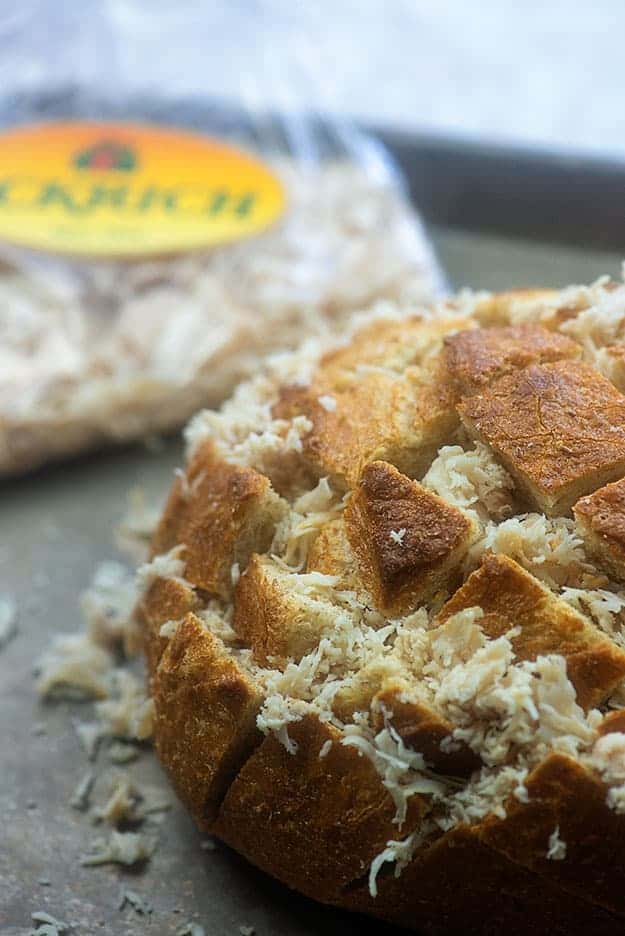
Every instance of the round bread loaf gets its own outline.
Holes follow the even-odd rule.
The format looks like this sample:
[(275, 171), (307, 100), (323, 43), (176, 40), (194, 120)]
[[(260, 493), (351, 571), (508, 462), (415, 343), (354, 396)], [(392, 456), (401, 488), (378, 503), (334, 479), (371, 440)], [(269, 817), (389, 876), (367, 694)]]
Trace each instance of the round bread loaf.
[(276, 358), (220, 410), (200, 412), (187, 429), (188, 464), (176, 479), (154, 538), (151, 562), (141, 569), (142, 595), (139, 605), (154, 701), (156, 749), (175, 787), (202, 829), (214, 833), (260, 868), (309, 897), (428, 933), (618, 933), (625, 913), (625, 627), (625, 287), (602, 279), (590, 287), (459, 296), (430, 312), (381, 305), (359, 320), (340, 347), (312, 345)]

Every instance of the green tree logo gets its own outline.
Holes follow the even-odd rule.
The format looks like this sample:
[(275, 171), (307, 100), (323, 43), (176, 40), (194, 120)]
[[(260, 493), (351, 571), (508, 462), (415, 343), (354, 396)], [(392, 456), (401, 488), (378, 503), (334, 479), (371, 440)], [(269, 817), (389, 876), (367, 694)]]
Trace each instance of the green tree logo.
[(76, 168), (100, 171), (134, 171), (137, 167), (137, 159), (133, 150), (128, 146), (113, 140), (101, 140), (76, 154), (73, 159), (73, 163)]

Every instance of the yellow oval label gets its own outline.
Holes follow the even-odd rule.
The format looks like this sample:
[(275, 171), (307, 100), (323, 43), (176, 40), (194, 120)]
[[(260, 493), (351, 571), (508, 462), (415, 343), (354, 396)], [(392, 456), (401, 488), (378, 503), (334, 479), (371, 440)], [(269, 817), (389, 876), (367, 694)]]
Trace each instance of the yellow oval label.
[(0, 133), (0, 238), (19, 246), (78, 255), (118, 257), (179, 252), (222, 244), (261, 232), (283, 214), (286, 196), (279, 180), (260, 160), (217, 140), (184, 131), (132, 124), (65, 122), (24, 127)]

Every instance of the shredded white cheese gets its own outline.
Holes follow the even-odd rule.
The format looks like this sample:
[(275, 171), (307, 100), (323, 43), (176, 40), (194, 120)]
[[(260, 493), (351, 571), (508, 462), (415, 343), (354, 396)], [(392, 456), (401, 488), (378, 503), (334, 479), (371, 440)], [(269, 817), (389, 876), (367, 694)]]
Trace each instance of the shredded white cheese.
[(73, 726), (77, 736), (89, 759), (93, 761), (97, 755), (99, 745), (105, 734), (104, 728), (100, 722), (80, 722), (74, 719)]
[(153, 853), (155, 846), (154, 841), (142, 833), (128, 832), (120, 832), (113, 830), (108, 840), (98, 839), (94, 841), (92, 853), (82, 858), (81, 862), (82, 866), (95, 866), (109, 863), (132, 866), (149, 859)]
[(369, 758), (382, 778), (383, 785), (388, 789), (395, 803), (396, 813), (393, 821), (401, 829), (406, 819), (408, 799), (416, 794), (424, 794), (436, 798), (441, 797), (445, 790), (444, 782), (426, 775), (426, 765), (423, 755), (407, 747), (400, 736), (390, 724), (372, 737), (364, 719), (358, 719), (355, 724), (346, 726), (344, 730), (343, 745), (353, 747)]
[(140, 595), (145, 593), (156, 579), (162, 578), (172, 579), (182, 584), (191, 586), (183, 577), (186, 566), (186, 563), (182, 557), (186, 548), (183, 544), (179, 544), (166, 553), (156, 556), (149, 562), (139, 567), (136, 574), (137, 587)]
[(609, 807), (621, 814), (625, 814), (625, 734), (613, 732), (598, 738), (589, 757), (585, 759), (587, 764), (597, 770), (609, 787), (606, 801)]
[(621, 590), (617, 592), (604, 589), (586, 589), (569, 587), (562, 590), (561, 597), (574, 607), (578, 611), (587, 616), (616, 643), (625, 649), (625, 592)]
[(15, 635), (17, 631), (17, 607), (13, 599), (6, 595), (0, 594), (0, 650), (9, 643), (9, 642)]
[(148, 554), (151, 540), (162, 514), (162, 504), (147, 504), (144, 490), (140, 487), (135, 487), (128, 492), (127, 499), (127, 509), (116, 530), (115, 539), (117, 547), (135, 564), (145, 561)]
[(575, 586), (584, 580), (584, 576), (595, 571), (585, 553), (582, 541), (577, 532), (573, 521), (566, 518), (549, 518), (537, 513), (527, 513), (510, 518), (498, 524), (490, 523), (486, 525), (483, 538), (472, 547), (469, 554), (469, 564), (475, 565), (486, 551), (505, 555), (513, 559), (550, 587), (556, 590), (563, 586)]
[(126, 888), (121, 892), (118, 907), (119, 910), (123, 910), (126, 905), (130, 906), (134, 910), (141, 916), (150, 915), (153, 911), (153, 907), (145, 898), (133, 891)]
[(413, 833), (402, 840), (389, 840), (383, 850), (375, 857), (370, 866), (368, 882), (370, 895), (375, 898), (378, 894), (377, 881), (377, 876), (385, 863), (391, 863), (395, 865), (394, 877), (399, 877), (404, 868), (408, 865), (418, 847), (422, 844), (427, 837), (435, 828), (431, 822), (425, 820), (418, 832)]
[(337, 404), (336, 398), (330, 395), (322, 395), (318, 397), (319, 404), (328, 412), (333, 412), (336, 410)]
[(478, 441), (472, 450), (465, 450), (459, 445), (443, 446), (423, 479), (422, 483), (448, 502), (475, 515), (482, 521), (502, 519), (514, 512), (514, 483), (503, 467), (497, 463), (487, 446)]
[(560, 861), (566, 859), (567, 848), (566, 843), (561, 839), (559, 826), (556, 825), (554, 830), (549, 837), (547, 855), (547, 859)]
[(270, 552), (286, 565), (290, 571), (299, 571), (304, 568), (310, 547), (324, 525), (340, 516), (345, 506), (346, 498), (340, 498), (333, 490), (327, 478), (320, 479), (315, 488), (299, 496), (294, 502), (291, 510), (277, 525)]
[(108, 651), (94, 643), (87, 634), (68, 634), (55, 637), (49, 650), (41, 656), (36, 664), (38, 676), (36, 687), (40, 697), (92, 698), (101, 699), (108, 697), (114, 664), (114, 658)]
[(69, 801), (71, 807), (82, 812), (87, 811), (90, 805), (90, 797), (95, 781), (95, 774), (92, 772), (88, 772), (83, 777), (76, 787)]
[(81, 607), (88, 626), (88, 633), (94, 642), (110, 650), (114, 650), (121, 646), (128, 657), (140, 651), (141, 641), (137, 624), (133, 617), (133, 611), (138, 597), (134, 574), (122, 564), (110, 560), (99, 564), (89, 587), (81, 596)]
[(162, 638), (171, 639), (175, 634), (181, 621), (169, 620), (160, 625), (159, 634)]
[(153, 727), (154, 704), (152, 699), (147, 697), (143, 683), (127, 670), (116, 670), (114, 680), (114, 687), (109, 698), (96, 704), (96, 710), (106, 734), (119, 738), (145, 740), (151, 736)]
[(176, 936), (206, 936), (206, 932), (204, 927), (197, 923), (192, 921), (189, 921), (181, 927), (176, 930)]
[(38, 936), (62, 936), (69, 931), (69, 924), (59, 920), (48, 913), (44, 911), (36, 911), (31, 914), (31, 918), (37, 928), (36, 932)]

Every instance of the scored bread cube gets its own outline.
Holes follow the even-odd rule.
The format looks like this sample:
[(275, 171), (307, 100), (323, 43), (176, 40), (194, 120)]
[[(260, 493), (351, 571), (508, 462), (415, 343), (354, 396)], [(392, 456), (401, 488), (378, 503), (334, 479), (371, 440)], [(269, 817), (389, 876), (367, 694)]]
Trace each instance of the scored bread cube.
[(440, 836), (421, 845), (399, 876), (383, 869), (377, 878), (377, 894), (372, 897), (367, 879), (348, 889), (341, 904), (350, 910), (373, 915), (391, 923), (432, 936), (502, 936), (527, 936), (529, 930), (539, 936), (613, 936), (620, 926), (613, 916), (599, 907), (572, 895), (492, 849), (480, 840), (478, 826), (460, 825)]
[(568, 513), (578, 498), (625, 474), (625, 398), (608, 380), (587, 364), (574, 361), (562, 361), (551, 364), (535, 365), (506, 375), (481, 392), (462, 401), (457, 409), (469, 435), (488, 444), (509, 472), (522, 492), (543, 512), (551, 516)]
[(449, 776), (467, 776), (481, 767), (481, 759), (467, 744), (452, 738), (454, 727), (429, 701), (419, 699), (417, 687), (407, 679), (389, 679), (372, 700), (373, 715), (372, 720), (375, 729), (380, 730), (388, 721), (407, 746), (423, 755), (426, 764), (436, 771)]
[[(610, 808), (607, 802), (607, 787), (598, 774), (566, 755), (554, 753), (548, 756), (530, 775), (525, 782), (527, 797), (522, 802), (513, 795), (505, 805), (505, 818), (491, 816), (479, 826), (480, 838), (484, 843), (513, 861), (540, 875), (543, 879), (567, 891), (620, 914), (625, 913), (625, 891), (622, 886), (622, 873), (625, 866), (625, 815)], [(554, 860), (548, 856), (551, 835), (556, 831), (566, 850), (562, 860)]]
[(458, 425), (454, 390), (442, 357), (442, 341), (445, 335), (471, 325), (467, 319), (436, 320), (405, 319), (400, 322), (378, 321), (358, 334), (350, 345), (326, 355), (322, 360), (309, 386), (285, 386), (273, 410), (274, 417), (290, 418), (303, 414), (312, 422), (312, 428), (303, 440), (303, 455), (317, 475), (329, 475), (335, 486), (345, 489), (354, 486), (367, 462), (383, 458), (414, 477), (424, 473), (441, 445), (451, 438)]
[(416, 475), (425, 472), (440, 446), (450, 439), (458, 425), (454, 393), (448, 377), (443, 371), (428, 378), (418, 369), (409, 369), (402, 376), (377, 370), (358, 375), (340, 390), (327, 388), (322, 385), (310, 388), (290, 387), (284, 390), (274, 412), (280, 417), (304, 415), (312, 422), (312, 429), (303, 438), (303, 455), (317, 475), (330, 477), (334, 486), (343, 489), (354, 487), (366, 462), (378, 459), (387, 460), (405, 472)]
[(347, 536), (344, 517), (340, 516), (322, 524), (308, 551), (306, 571), (316, 571), (326, 575), (331, 575), (339, 578), (338, 587), (344, 589), (350, 588), (356, 590), (363, 587), (355, 568), (355, 559)]
[(446, 364), (460, 394), (466, 396), (473, 394), (507, 373), (531, 365), (581, 357), (582, 347), (569, 338), (548, 330), (540, 325), (528, 323), (520, 325), (466, 330), (444, 338)]
[(181, 622), (163, 653), (153, 681), (152, 693), (155, 705), (155, 742), (158, 756), (167, 770), (180, 797), (202, 827), (209, 830), (228, 786), (247, 757), (263, 738), (256, 727), (256, 717), (263, 698), (259, 689), (219, 639), (206, 630), (196, 616), (190, 612)]
[(421, 365), (440, 348), (442, 339), (448, 334), (463, 329), (474, 327), (475, 323), (470, 319), (458, 316), (445, 318), (424, 318), (419, 315), (398, 319), (377, 319), (360, 329), (349, 344), (329, 351), (322, 357), (315, 380), (323, 382), (328, 389), (340, 390), (368, 372), (376, 369), (399, 374), (411, 365)]
[(306, 571), (333, 576), (335, 583), (334, 587), (338, 591), (352, 593), (353, 597), (364, 607), (373, 608), (374, 602), (372, 596), (367, 589), (359, 572), (355, 556), (348, 539), (344, 515), (323, 523), (309, 548), (306, 563)]
[(269, 663), (282, 667), (288, 658), (298, 660), (317, 645), (323, 633), (334, 628), (339, 618), (347, 613), (327, 600), (308, 584), (308, 577), (285, 571), (269, 557), (254, 555), (239, 580), (235, 592), (233, 621), (232, 626), (244, 643), (251, 648), (257, 661), (265, 665)]
[[(380, 462), (367, 466), (361, 480), (370, 479), (377, 473), (384, 495), (377, 504), (372, 498), (374, 517), (367, 516), (365, 501), (371, 496), (371, 484), (361, 485), (342, 516), (324, 523), (309, 548), (306, 570), (334, 576), (337, 589), (353, 591), (360, 602), (394, 614), (423, 600), (447, 584), (459, 573), (457, 567), (466, 551), (477, 535), (477, 527), (472, 518), (401, 474), (393, 466)], [(438, 539), (438, 545), (431, 541), (432, 525), (427, 528), (423, 524), (433, 521), (446, 525), (445, 534), (451, 545), (447, 551), (440, 549), (442, 536)], [(441, 552), (441, 564), (436, 568), (427, 566)], [(350, 542), (350, 535), (354, 540), (354, 548)]]
[(344, 515), (347, 536), (356, 559), (360, 575), (377, 608), (387, 614), (397, 615), (421, 604), (443, 589), (457, 575), (460, 562), (478, 535), (478, 527), (474, 520), (386, 462), (377, 461), (365, 466), (358, 488), (348, 502)]
[(236, 564), (242, 570), (253, 552), (262, 552), (269, 548), (277, 524), (289, 509), (287, 503), (274, 492), (268, 479), (252, 469), (231, 464), (217, 457), (210, 441), (198, 450), (187, 470), (185, 479), (176, 478), (152, 545), (153, 554), (165, 552), (177, 544), (185, 544), (185, 577), (193, 586), (227, 600), (233, 591), (232, 570)]
[(156, 578), (141, 598), (135, 610), (135, 615), (143, 627), (144, 642), (149, 674), (153, 673), (167, 644), (167, 639), (160, 637), (161, 626), (169, 621), (178, 621), (191, 611), (195, 611), (200, 605), (200, 600), (193, 589), (185, 582), (175, 578)]
[(342, 744), (342, 735), (336, 728), (310, 715), (288, 726), (288, 735), (295, 752), (289, 752), (274, 735), (268, 736), (245, 764), (224, 799), (215, 829), (217, 835), (263, 870), (305, 894), (324, 901), (336, 899), (345, 887), (366, 873), (372, 860), (383, 850), (389, 840), (410, 834), (418, 828), (426, 808), (425, 801), (418, 793), (410, 797), (406, 819), (401, 827), (393, 822), (396, 810), (393, 799), (371, 761), (355, 748)]
[(408, 747), (421, 754), (429, 767), (445, 775), (456, 776), (467, 776), (481, 765), (480, 758), (463, 742), (452, 741), (453, 726), (434, 706), (433, 702), (421, 688), (419, 680), (413, 674), (401, 673), (401, 664), (392, 653), (369, 664), (358, 672), (352, 680), (335, 694), (332, 705), (334, 714), (347, 723), (353, 720), (354, 712), (371, 713), (372, 727), (379, 732), (389, 724)]
[(575, 688), (579, 705), (586, 709), (592, 708), (607, 698), (625, 675), (625, 653), (606, 637), (588, 620), (555, 595), (513, 560), (503, 555), (487, 555), (481, 565), (443, 607), (437, 617), (437, 623), (442, 624), (453, 615), (468, 608), (479, 607), (484, 613), (479, 623), (484, 635), (496, 639), (516, 627), (520, 632), (510, 638), (514, 652), (520, 660), (535, 660), (539, 655), (558, 654), (566, 659), (568, 677)]
[(613, 577), (625, 582), (625, 478), (596, 490), (593, 494), (579, 500), (574, 507), (574, 514), (578, 529), (583, 538), (587, 550)]

